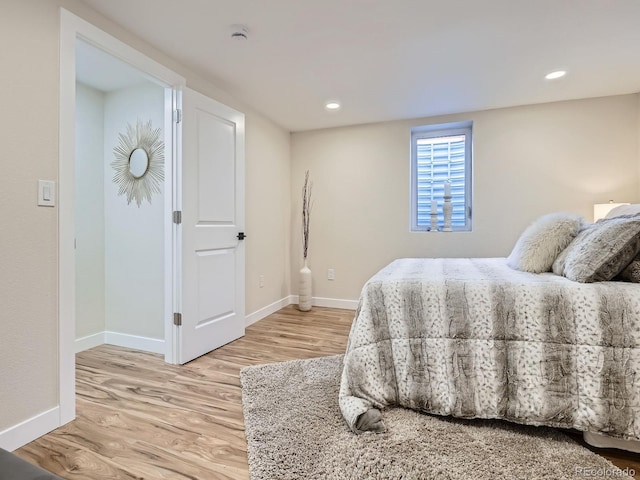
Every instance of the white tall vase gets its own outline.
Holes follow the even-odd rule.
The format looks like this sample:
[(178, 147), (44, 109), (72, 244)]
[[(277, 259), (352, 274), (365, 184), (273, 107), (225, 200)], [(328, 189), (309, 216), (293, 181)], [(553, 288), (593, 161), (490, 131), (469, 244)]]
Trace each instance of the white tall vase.
[(310, 311), (312, 306), (312, 273), (307, 264), (307, 260), (305, 257), (304, 262), (304, 266), (300, 269), (299, 290), (299, 300), (298, 309), (301, 311)]

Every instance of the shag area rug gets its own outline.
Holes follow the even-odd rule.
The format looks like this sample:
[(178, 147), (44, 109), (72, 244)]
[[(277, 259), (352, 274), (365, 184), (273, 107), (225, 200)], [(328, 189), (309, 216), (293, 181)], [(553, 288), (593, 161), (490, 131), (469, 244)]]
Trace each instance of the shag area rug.
[(559, 431), (548, 428), (525, 426), (490, 420), (463, 420), (422, 414), (399, 408), (385, 410), (382, 414), (388, 431), (382, 434), (366, 433), (357, 436), (349, 430), (342, 417), (337, 403), (342, 361), (342, 355), (248, 367), (241, 371), (241, 384), (251, 480), (284, 479), (367, 479), (573, 479), (589, 477), (631, 478), (608, 461), (580, 445)]

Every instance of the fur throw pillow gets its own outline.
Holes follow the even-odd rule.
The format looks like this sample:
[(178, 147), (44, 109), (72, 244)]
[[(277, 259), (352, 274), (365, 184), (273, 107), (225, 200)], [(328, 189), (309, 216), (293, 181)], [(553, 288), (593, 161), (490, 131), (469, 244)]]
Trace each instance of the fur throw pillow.
[(561, 270), (563, 275), (570, 280), (587, 283), (611, 280), (628, 266), (640, 252), (640, 216), (621, 216), (602, 220), (583, 230), (578, 236), (559, 257), (553, 266), (553, 270), (556, 274)]
[(640, 258), (636, 257), (620, 274), (615, 280), (619, 280), (636, 283), (640, 283)]
[(571, 242), (578, 234), (582, 225), (582, 217), (575, 214), (559, 212), (544, 215), (531, 224), (520, 236), (507, 260), (507, 264), (514, 269), (534, 273), (548, 272), (558, 256)]

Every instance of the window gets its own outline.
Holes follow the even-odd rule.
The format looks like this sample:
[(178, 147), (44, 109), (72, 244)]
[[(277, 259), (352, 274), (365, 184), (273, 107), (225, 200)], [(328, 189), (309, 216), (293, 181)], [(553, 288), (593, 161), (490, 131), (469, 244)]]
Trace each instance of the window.
[(432, 200), (437, 203), (438, 230), (442, 230), (444, 223), (443, 207), (444, 199), (445, 183), (450, 182), (452, 209), (452, 231), (471, 231), (471, 185), (472, 122), (459, 123), (416, 127), (411, 130), (411, 231), (428, 231), (430, 227)]

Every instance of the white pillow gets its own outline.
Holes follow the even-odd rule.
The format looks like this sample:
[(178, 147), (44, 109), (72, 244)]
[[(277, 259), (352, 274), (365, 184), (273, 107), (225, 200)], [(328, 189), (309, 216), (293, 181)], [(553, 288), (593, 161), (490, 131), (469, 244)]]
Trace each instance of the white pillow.
[(544, 215), (531, 224), (520, 236), (507, 260), (507, 264), (514, 269), (534, 273), (549, 272), (555, 260), (559, 255), (579, 233), (582, 223), (582, 217), (569, 213), (559, 212)]

